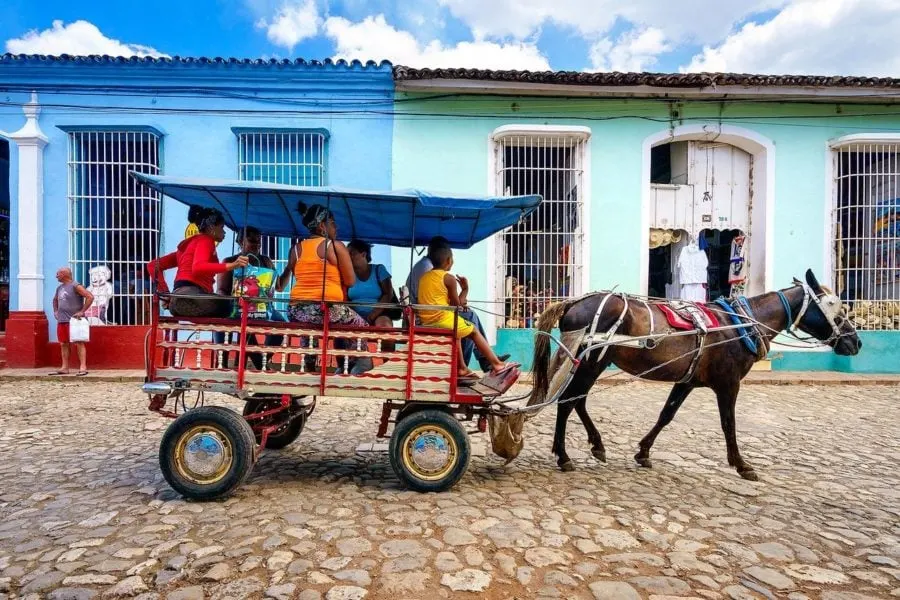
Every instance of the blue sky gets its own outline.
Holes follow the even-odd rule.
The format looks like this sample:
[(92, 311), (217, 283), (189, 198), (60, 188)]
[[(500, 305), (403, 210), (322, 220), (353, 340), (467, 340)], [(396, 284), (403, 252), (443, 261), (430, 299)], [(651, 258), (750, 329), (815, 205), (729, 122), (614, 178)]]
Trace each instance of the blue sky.
[(158, 54), (192, 56), (274, 57), (389, 59), (396, 64), (419, 66), (578, 70), (645, 70), (658, 71), (701, 70), (786, 73), (900, 75), (900, 55), (892, 41), (900, 23), (898, 0), (682, 0), (676, 3), (665, 0), (368, 0), (157, 0), (153, 4), (99, 0), (94, 2), (6, 0), (0, 9), (0, 40), (6, 51), (57, 54)]

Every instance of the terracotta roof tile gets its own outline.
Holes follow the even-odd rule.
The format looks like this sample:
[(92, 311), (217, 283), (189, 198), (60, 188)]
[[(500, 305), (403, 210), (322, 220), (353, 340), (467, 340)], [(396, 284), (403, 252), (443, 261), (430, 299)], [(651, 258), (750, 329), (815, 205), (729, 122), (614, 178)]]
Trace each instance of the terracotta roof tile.
[(643, 86), (673, 88), (696, 88), (718, 86), (780, 87), (789, 86), (794, 87), (887, 88), (900, 87), (900, 79), (867, 77), (799, 75), (777, 75), (726, 73), (648, 73), (548, 71), (495, 70), (452, 68), (446, 69), (419, 69), (403, 66), (394, 66), (393, 71), (395, 81), (409, 81), (438, 79), (568, 85), (601, 86)]
[(300, 67), (348, 69), (358, 68), (369, 69), (379, 69), (392, 67), (388, 61), (377, 62), (373, 61), (362, 62), (357, 60), (350, 61), (325, 59), (321, 61), (301, 59), (248, 59), (213, 57), (145, 57), (117, 57), (103, 55), (75, 56), (63, 54), (59, 56), (15, 54), (8, 53), (0, 55), (0, 65), (20, 63), (43, 64), (114, 65), (151, 65), (174, 66), (218, 66), (241, 67), (281, 68)]

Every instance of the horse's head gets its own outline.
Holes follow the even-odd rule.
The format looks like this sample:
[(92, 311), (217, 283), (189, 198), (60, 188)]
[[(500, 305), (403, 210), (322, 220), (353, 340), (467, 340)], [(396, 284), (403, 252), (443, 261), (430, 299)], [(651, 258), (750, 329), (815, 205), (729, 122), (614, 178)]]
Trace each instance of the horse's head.
[(839, 297), (827, 288), (821, 286), (810, 269), (806, 273), (806, 283), (795, 279), (793, 284), (803, 287), (805, 296), (797, 325), (800, 330), (832, 347), (837, 355), (852, 356), (858, 354), (862, 345), (855, 328), (848, 316)]

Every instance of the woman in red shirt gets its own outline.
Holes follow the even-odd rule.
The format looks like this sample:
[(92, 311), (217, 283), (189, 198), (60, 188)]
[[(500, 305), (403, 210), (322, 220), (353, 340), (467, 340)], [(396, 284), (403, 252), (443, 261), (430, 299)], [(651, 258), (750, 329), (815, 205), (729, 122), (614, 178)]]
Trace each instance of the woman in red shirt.
[[(220, 262), (216, 253), (216, 244), (225, 238), (224, 217), (217, 209), (204, 209), (199, 225), (199, 233), (184, 240), (179, 244), (176, 251), (149, 262), (147, 269), (156, 282), (158, 291), (162, 293), (168, 293), (168, 287), (163, 274), (166, 270), (177, 268), (173, 291), (167, 302), (163, 300), (163, 306), (168, 308), (173, 316), (186, 317), (227, 317), (232, 311), (232, 303), (213, 293), (216, 274), (247, 266), (249, 259), (245, 256), (238, 256), (233, 262), (225, 263)], [(210, 296), (210, 298), (197, 298), (197, 296)]]

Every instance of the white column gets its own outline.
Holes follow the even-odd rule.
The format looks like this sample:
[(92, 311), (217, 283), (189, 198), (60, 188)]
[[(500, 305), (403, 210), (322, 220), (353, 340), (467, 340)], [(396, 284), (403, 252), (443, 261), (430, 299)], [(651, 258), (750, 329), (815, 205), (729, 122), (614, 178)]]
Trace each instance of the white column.
[(16, 143), (18, 148), (18, 200), (16, 217), (18, 226), (18, 274), (19, 290), (17, 311), (43, 311), (43, 150), (49, 141), (40, 128), (38, 122), (40, 107), (37, 101), (37, 94), (33, 92), (30, 101), (22, 107), (27, 121), (20, 130), (10, 135), (10, 139)]

